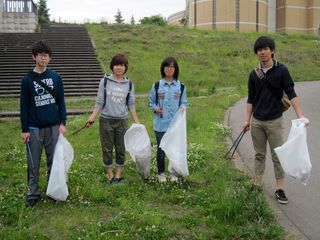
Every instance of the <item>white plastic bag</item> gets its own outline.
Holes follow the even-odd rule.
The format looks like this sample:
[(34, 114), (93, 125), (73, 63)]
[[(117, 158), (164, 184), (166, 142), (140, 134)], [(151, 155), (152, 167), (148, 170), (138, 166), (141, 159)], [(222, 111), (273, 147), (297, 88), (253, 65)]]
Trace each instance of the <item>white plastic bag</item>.
[(67, 184), (67, 173), (72, 163), (74, 156), (74, 151), (71, 145), (64, 136), (60, 134), (55, 148), (52, 166), (48, 184), (46, 194), (50, 197), (56, 200), (61, 201), (65, 201), (69, 194)]
[(186, 110), (178, 110), (171, 122), (166, 132), (162, 138), (161, 142), (159, 147), (164, 151), (167, 156), (169, 160), (169, 164), (168, 169), (170, 173), (176, 176), (181, 177), (189, 176), (189, 172), (187, 162), (187, 144), (186, 121)]
[(301, 181), (305, 186), (310, 176), (312, 166), (310, 160), (307, 144), (306, 134), (305, 119), (296, 119), (292, 121), (292, 125), (287, 141), (281, 146), (274, 149), (286, 174), (287, 174)]
[(127, 151), (128, 151), (132, 159), (136, 164), (136, 167), (140, 174), (145, 178), (150, 176), (150, 172), (151, 150), (151, 144), (149, 136), (146, 129), (144, 125), (140, 124), (133, 123), (131, 127), (127, 130), (124, 136), (124, 142), (126, 150)]

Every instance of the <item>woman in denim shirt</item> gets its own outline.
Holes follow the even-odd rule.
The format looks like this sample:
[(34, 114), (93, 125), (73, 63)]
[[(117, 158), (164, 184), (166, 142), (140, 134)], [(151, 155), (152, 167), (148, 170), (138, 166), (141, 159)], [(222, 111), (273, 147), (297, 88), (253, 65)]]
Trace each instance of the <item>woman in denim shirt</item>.
[[(157, 158), (158, 178), (159, 182), (166, 182), (165, 167), (165, 154), (163, 150), (159, 148), (160, 143), (163, 136), (167, 130), (169, 126), (171, 121), (176, 113), (179, 109), (182, 111), (186, 109), (187, 103), (187, 99), (186, 90), (184, 86), (178, 79), (179, 71), (179, 67), (177, 62), (174, 57), (167, 57), (162, 63), (160, 68), (162, 79), (156, 83), (153, 84), (149, 97), (149, 101), (151, 109), (154, 113), (153, 126), (157, 142)], [(178, 180), (177, 176), (171, 175), (170, 180), (174, 182)]]

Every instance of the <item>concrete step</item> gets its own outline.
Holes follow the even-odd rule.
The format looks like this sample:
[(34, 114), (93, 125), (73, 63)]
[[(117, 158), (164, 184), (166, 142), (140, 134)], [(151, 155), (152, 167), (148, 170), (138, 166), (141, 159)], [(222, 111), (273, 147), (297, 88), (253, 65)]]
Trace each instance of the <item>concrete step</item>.
[[(101, 70), (100, 66), (94, 65), (96, 64), (91, 65), (87, 64), (89, 65), (73, 65), (75, 66), (68, 65), (64, 66), (64, 65), (59, 66), (59, 65), (52, 66), (52, 69), (59, 72), (70, 72), (79, 73), (79, 71), (89, 70), (94, 71), (96, 71)], [(26, 72), (34, 67), (34, 65), (30, 65), (25, 67), (18, 67), (15, 69), (11, 69), (16, 67), (13, 65), (12, 65), (7, 68), (3, 69), (1, 67), (0, 72), (1, 73), (7, 74), (9, 75), (15, 72), (19, 72), (24, 71)]]
[[(66, 92), (65, 90), (65, 96), (71, 96), (69, 97), (78, 96), (95, 96), (97, 95), (97, 91), (86, 91), (84, 90), (80, 92), (79, 91), (77, 92)], [(20, 96), (20, 92), (17, 92), (13, 93), (9, 92), (5, 94), (0, 94), (0, 99), (3, 98), (19, 98)]]
[[(82, 75), (72, 74), (64, 74), (60, 73), (60, 75), (64, 81), (86, 81), (91, 81), (94, 79), (99, 79), (99, 80), (105, 75), (103, 74), (98, 72), (93, 74), (89, 72), (87, 72)], [(13, 76), (8, 76), (0, 78), (0, 83), (3, 82), (8, 82), (6, 83), (14, 82), (15, 80), (17, 75)], [(21, 73), (21, 78), (18, 80), (20, 81), (22, 77), (26, 76), (26, 72), (23, 73)]]
[[(90, 53), (85, 54), (85, 53), (78, 52), (78, 53), (71, 54), (65, 53), (67, 54), (56, 54), (56, 52), (52, 58), (51, 63), (53, 62), (57, 62), (65, 60), (65, 61), (69, 60), (80, 61), (94, 60), (97, 62), (98, 62), (96, 59), (96, 55), (91, 53), (89, 54)], [(16, 61), (23, 60), (20, 58), (24, 58), (23, 61), (24, 63), (26, 59), (30, 59), (32, 58), (32, 54), (31, 53), (21, 54), (5, 54), (1, 53), (0, 57), (0, 61), (4, 62), (8, 61)], [(34, 63), (32, 61), (32, 60), (30, 62)]]
[(53, 57), (49, 67), (56, 71), (61, 75), (63, 79), (66, 96), (95, 96), (101, 79), (104, 76), (99, 62), (97, 61), (95, 51), (92, 45), (92, 42), (85, 28), (78, 25), (59, 25), (42, 26), (42, 32), (38, 33), (21, 33), (17, 34), (13, 33), (8, 34), (0, 33), (0, 97), (19, 97), (20, 93), (20, 83), (22, 78), (28, 71), (34, 67), (34, 63), (32, 59), (31, 49), (35, 41), (41, 39), (45, 39), (49, 41), (53, 50)]
[[(92, 92), (96, 94), (98, 89), (99, 84), (94, 84), (96, 85), (88, 86), (83, 86), (80, 88), (76, 85), (65, 85), (63, 89), (69, 93), (73, 93), (72, 92), (76, 93), (87, 92)], [(5, 94), (9, 92), (11, 93), (20, 94), (20, 88), (5, 89), (1, 89), (0, 87), (0, 95), (3, 94)]]
[[(100, 79), (105, 75), (100, 72), (96, 71), (98, 72), (79, 71), (78, 73), (73, 72), (69, 72), (61, 71), (59, 73), (62, 77), (64, 79), (71, 79), (69, 80), (76, 79), (89, 79), (98, 78)], [(22, 72), (13, 74), (8, 73), (0, 75), (1, 77), (0, 76), (1, 81), (6, 81), (6, 79), (10, 80), (14, 80), (17, 76), (22, 77), (26, 75), (28, 71), (26, 71)]]
[[(20, 116), (20, 111), (16, 110), (17, 111), (0, 111), (0, 117), (1, 119), (6, 118), (19, 118)], [(90, 114), (92, 111), (92, 109), (67, 109), (67, 114), (68, 116), (84, 114)]]
[[(79, 82), (74, 82), (68, 83), (70, 82), (64, 82), (64, 88), (69, 90), (71, 91), (74, 89), (83, 89), (81, 88), (88, 89), (98, 89), (100, 81), (100, 80), (98, 81), (85, 82), (77, 81)], [(0, 84), (0, 89), (2, 92), (3, 93), (6, 91), (15, 91), (19, 92), (20, 91), (20, 87), (21, 81), (13, 84), (8, 85), (4, 85)]]
[[(92, 60), (87, 63), (82, 61), (77, 62), (79, 61), (70, 62), (72, 61), (58, 62), (51, 62), (49, 66), (55, 69), (77, 69), (75, 68), (82, 69), (100, 69), (100, 68), (99, 64), (97, 67), (97, 61), (92, 61)], [(28, 66), (26, 66), (27, 64), (25, 63), (16, 63), (13, 65), (12, 63), (2, 63), (1, 66), (0, 72), (9, 69), (11, 70), (13, 67), (14, 66), (14, 70), (25, 69), (27, 69), (31, 68), (29, 67), (30, 66), (34, 66), (34, 63), (28, 64)]]

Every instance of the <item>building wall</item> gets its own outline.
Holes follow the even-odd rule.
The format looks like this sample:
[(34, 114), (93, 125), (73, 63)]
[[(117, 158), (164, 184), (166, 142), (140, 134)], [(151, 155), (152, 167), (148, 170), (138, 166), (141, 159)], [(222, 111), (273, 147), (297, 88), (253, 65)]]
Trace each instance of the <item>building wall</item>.
[(219, 30), (236, 30), (236, 1), (232, 0), (227, 0), (225, 1), (216, 1), (216, 29)]
[(306, 2), (308, 2), (307, 9), (307, 33), (309, 34), (316, 35), (320, 35), (318, 31), (320, 30), (320, 0), (310, 0)]
[(182, 22), (182, 20), (185, 16), (185, 11), (182, 11), (175, 13), (169, 16), (168, 15), (167, 21), (169, 25), (182, 25), (181, 20)]
[(189, 8), (189, 17), (188, 21), (190, 27), (196, 27), (200, 29), (232, 30), (247, 31), (254, 31), (258, 28), (261, 31), (267, 31), (267, 16), (268, 8), (267, 1), (259, 1), (259, 7), (258, 22), (257, 19), (257, 14), (256, 10), (257, 8), (255, 0), (208, 0), (188, 0)]
[(317, 35), (320, 30), (320, 0), (234, 0), (187, 0), (187, 6), (188, 26), (192, 28), (205, 29), (228, 30), (244, 31), (275, 32), (309, 34)]
[(2, 24), (3, 20), (3, 0), (0, 0), (0, 32), (3, 32), (3, 22)]
[(38, 20), (37, 11), (34, 3), (30, 0), (12, 1), (8, 1), (10, 2), (6, 9), (4, 6), (5, 0), (0, 0), (0, 32), (27, 32), (25, 33), (31, 32), (35, 32), (37, 28)]
[(277, 18), (278, 16), (277, 32), (293, 33), (302, 34), (309, 34), (318, 35), (318, 25), (320, 22), (320, 0), (308, 0), (304, 1), (294, 0), (282, 0), (277, 2)]
[(268, 24), (268, 28), (267, 26), (268, 32), (276, 32), (276, 3), (277, 5), (276, 1), (278, 0), (268, 0), (268, 11), (267, 16), (268, 14), (268, 21), (267, 19)]
[(309, 16), (308, 19), (308, 34), (319, 35), (320, 35), (320, 1), (316, 0), (310, 2), (309, 8), (307, 16)]
[(212, 29), (212, 0), (196, 0), (198, 1), (191, 0), (193, 1), (189, 1), (191, 5), (190, 4), (189, 11), (189, 26), (192, 27), (196, 27), (200, 29)]
[(9, 32), (7, 33), (14, 32), (24, 32), (26, 33), (31, 32), (35, 32), (37, 27), (37, 16), (33, 13), (3, 13), (3, 14), (2, 32)]
[(246, 0), (248, 1), (241, 1), (240, 8), (240, 31), (259, 31), (266, 32), (268, 28), (267, 21), (268, 6), (267, 1), (259, 1), (259, 2), (251, 0)]

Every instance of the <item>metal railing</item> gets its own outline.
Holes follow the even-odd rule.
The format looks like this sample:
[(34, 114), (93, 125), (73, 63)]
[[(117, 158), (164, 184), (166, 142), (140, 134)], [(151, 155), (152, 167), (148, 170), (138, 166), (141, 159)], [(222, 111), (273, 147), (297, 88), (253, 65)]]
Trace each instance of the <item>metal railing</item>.
[(4, 12), (13, 13), (33, 13), (37, 14), (37, 8), (33, 1), (31, 0), (4, 0), (3, 3), (4, 6), (3, 7)]

